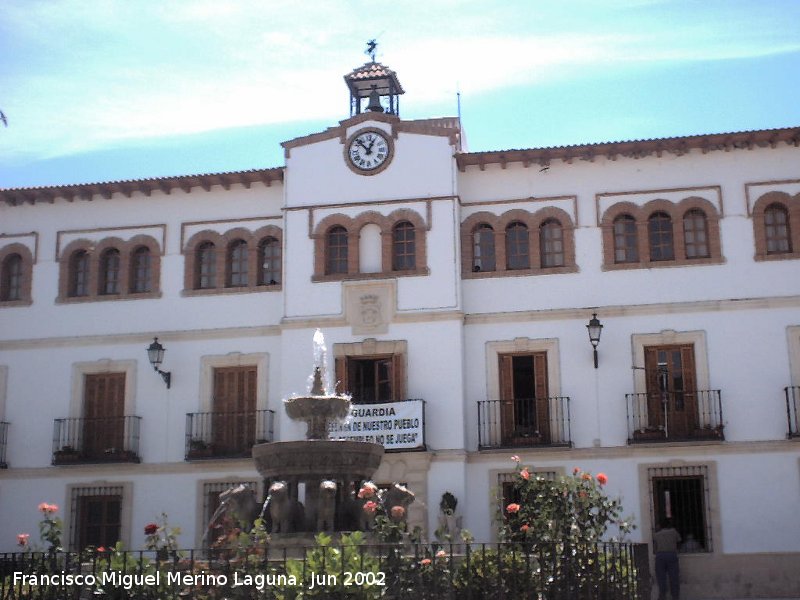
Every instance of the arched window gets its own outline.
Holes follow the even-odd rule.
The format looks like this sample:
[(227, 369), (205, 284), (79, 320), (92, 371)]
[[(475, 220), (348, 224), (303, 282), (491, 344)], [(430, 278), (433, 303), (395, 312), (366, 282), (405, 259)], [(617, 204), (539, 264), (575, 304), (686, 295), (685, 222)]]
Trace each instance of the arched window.
[(248, 247), (246, 241), (239, 239), (234, 241), (228, 246), (227, 259), (227, 287), (244, 287), (248, 285)]
[(614, 261), (617, 263), (639, 262), (637, 226), (635, 220), (632, 216), (625, 214), (616, 218), (613, 225), (614, 231)]
[(395, 271), (415, 269), (416, 265), (415, 234), (415, 229), (411, 222), (405, 221), (401, 221), (393, 227), (392, 234), (392, 267)]
[(152, 259), (150, 249), (145, 246), (140, 246), (134, 250), (131, 256), (130, 269), (130, 293), (144, 293), (151, 292), (153, 288), (152, 281)]
[(547, 219), (540, 227), (540, 247), (541, 265), (543, 268), (550, 267), (559, 267), (564, 265), (564, 238), (563, 229), (560, 222), (555, 219)]
[(89, 285), (89, 256), (87, 251), (83, 250), (77, 250), (71, 256), (69, 262), (69, 278), (68, 295), (72, 297), (80, 297), (87, 296), (89, 292), (88, 283)]
[(276, 285), (281, 283), (281, 249), (280, 242), (275, 238), (271, 237), (267, 237), (260, 242), (258, 252), (259, 278), (258, 285)]
[(662, 212), (656, 212), (651, 215), (648, 220), (648, 236), (651, 261), (674, 260), (674, 252), (672, 222), (669, 214)]
[(0, 277), (0, 301), (14, 301), (22, 299), (22, 284), (23, 260), (20, 254), (15, 253), (7, 256), (3, 262)]
[(216, 248), (213, 242), (203, 242), (197, 248), (195, 258), (195, 289), (212, 289), (216, 287)]
[(514, 221), (506, 227), (506, 253), (507, 269), (512, 270), (530, 268), (528, 227), (519, 221)]
[(478, 225), (473, 232), (473, 255), (472, 272), (491, 272), (496, 270), (495, 233), (493, 229), (490, 225), (484, 223)]
[(785, 206), (779, 203), (772, 203), (764, 211), (764, 221), (766, 246), (767, 254), (775, 254), (792, 252), (788, 211)]
[(102, 295), (112, 295), (120, 293), (120, 252), (115, 248), (109, 248), (102, 253), (100, 261), (99, 284), (98, 293)]
[(348, 231), (342, 226), (334, 226), (326, 233), (326, 274), (346, 274), (348, 271)]
[(683, 217), (684, 243), (685, 253), (687, 259), (710, 257), (708, 239), (708, 227), (705, 213), (699, 209), (693, 209), (686, 212)]

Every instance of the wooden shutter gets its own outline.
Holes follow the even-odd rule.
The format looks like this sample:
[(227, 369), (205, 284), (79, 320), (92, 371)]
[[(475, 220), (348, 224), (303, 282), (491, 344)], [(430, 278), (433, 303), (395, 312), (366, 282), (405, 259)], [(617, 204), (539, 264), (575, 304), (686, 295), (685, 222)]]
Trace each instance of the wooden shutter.
[(534, 382), (536, 409), (537, 427), (540, 434), (542, 443), (550, 443), (549, 404), (548, 376), (547, 365), (547, 357), (546, 352), (541, 352), (533, 355), (534, 369)]
[(336, 380), (334, 383), (334, 392), (338, 394), (347, 393), (349, 392), (349, 383), (347, 380), (347, 362), (346, 357), (337, 357), (335, 360), (335, 376)]
[(514, 401), (513, 378), (513, 359), (512, 355), (499, 355), (499, 376), (500, 396), (499, 401), (501, 432), (503, 443), (508, 443), (515, 429), (514, 422)]
[(393, 354), (391, 360), (394, 380), (393, 381), (393, 390), (392, 401), (406, 400), (406, 390), (405, 365), (406, 357), (402, 354)]

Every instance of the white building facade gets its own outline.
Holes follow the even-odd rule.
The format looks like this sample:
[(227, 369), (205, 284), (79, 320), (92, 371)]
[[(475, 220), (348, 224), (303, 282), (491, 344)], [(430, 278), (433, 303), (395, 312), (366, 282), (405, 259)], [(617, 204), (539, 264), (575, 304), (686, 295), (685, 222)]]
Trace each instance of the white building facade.
[[(381, 437), (388, 450), (375, 480), (404, 482), (418, 494), (410, 517), (431, 535), (437, 524), (439, 499), (446, 490), (456, 495), (463, 524), (480, 540), (493, 540), (512, 453), (543, 474), (568, 473), (575, 467), (608, 475), (608, 493), (619, 496), (638, 527), (630, 539), (648, 542), (657, 520), (671, 516), (684, 536), (682, 563), (688, 594), (786, 596), (800, 593), (800, 445), (800, 129), (787, 129), (566, 147), (471, 153), (462, 150), (460, 122), (452, 118), (411, 121), (358, 108), (351, 117), (322, 132), (285, 142), (285, 166), (255, 171), (0, 191), (0, 461), (0, 550), (13, 552), (17, 532), (35, 533), (39, 502), (58, 503), (69, 547), (120, 539), (133, 549), (144, 544), (143, 526), (163, 513), (183, 529), (183, 546), (199, 546), (216, 493), (240, 481), (264, 489), (248, 453), (254, 442), (303, 439), (305, 427), (286, 418), (281, 400), (305, 389), (312, 362), (312, 334), (321, 327), (329, 348), (332, 377), (363, 409), (375, 402), (395, 408), (396, 423), (364, 427), (360, 434)], [(146, 350), (156, 336), (166, 349), (162, 370), (171, 373), (169, 388), (149, 364)], [(586, 325), (595, 313), (603, 326), (596, 369)]]

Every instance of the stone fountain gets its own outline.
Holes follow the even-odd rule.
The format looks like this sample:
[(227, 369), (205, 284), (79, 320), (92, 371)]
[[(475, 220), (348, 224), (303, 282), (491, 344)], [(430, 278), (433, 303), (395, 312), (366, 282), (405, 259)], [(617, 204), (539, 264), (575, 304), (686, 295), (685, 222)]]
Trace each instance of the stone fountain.
[(329, 424), (346, 420), (350, 413), (350, 396), (333, 393), (328, 381), (325, 343), (321, 332), (317, 330), (314, 336), (314, 367), (309, 391), (306, 395), (294, 396), (284, 400), (284, 407), (290, 419), (307, 422), (306, 440), (264, 443), (253, 446), (252, 453), (256, 467), (261, 476), (273, 483), (267, 501), (277, 503), (269, 509), (273, 515), (277, 514), (278, 492), (286, 517), (279, 523), (274, 515), (272, 533), (284, 533), (325, 530), (344, 530), (354, 528), (354, 493), (363, 481), (370, 480), (380, 465), (384, 450), (383, 446), (377, 443), (329, 438)]

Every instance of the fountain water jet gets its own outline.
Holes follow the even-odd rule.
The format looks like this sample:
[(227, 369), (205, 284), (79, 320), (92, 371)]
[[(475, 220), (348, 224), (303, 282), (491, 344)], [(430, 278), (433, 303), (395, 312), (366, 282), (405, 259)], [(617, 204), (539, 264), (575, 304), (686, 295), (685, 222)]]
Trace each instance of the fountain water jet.
[[(330, 423), (346, 420), (350, 413), (350, 396), (332, 393), (327, 378), (327, 359), (324, 341), (321, 331), (317, 330), (314, 336), (314, 365), (309, 392), (303, 396), (294, 396), (284, 400), (285, 411), (291, 419), (305, 421), (308, 425), (306, 440), (264, 443), (253, 446), (252, 453), (258, 472), (267, 480), (285, 483), (287, 495), (285, 504), (270, 507), (270, 513), (284, 523), (291, 521), (290, 529), (294, 531), (314, 531), (319, 521), (329, 523), (328, 514), (333, 514), (334, 530), (356, 529), (354, 515), (358, 508), (352, 497), (362, 481), (369, 480), (380, 465), (384, 450), (383, 446), (376, 443), (350, 440), (330, 440), (328, 433)], [(298, 495), (302, 485), (305, 491), (305, 507), (301, 506)], [(331, 483), (335, 483), (337, 490), (333, 494)], [(277, 509), (288, 511), (284, 514)]]

